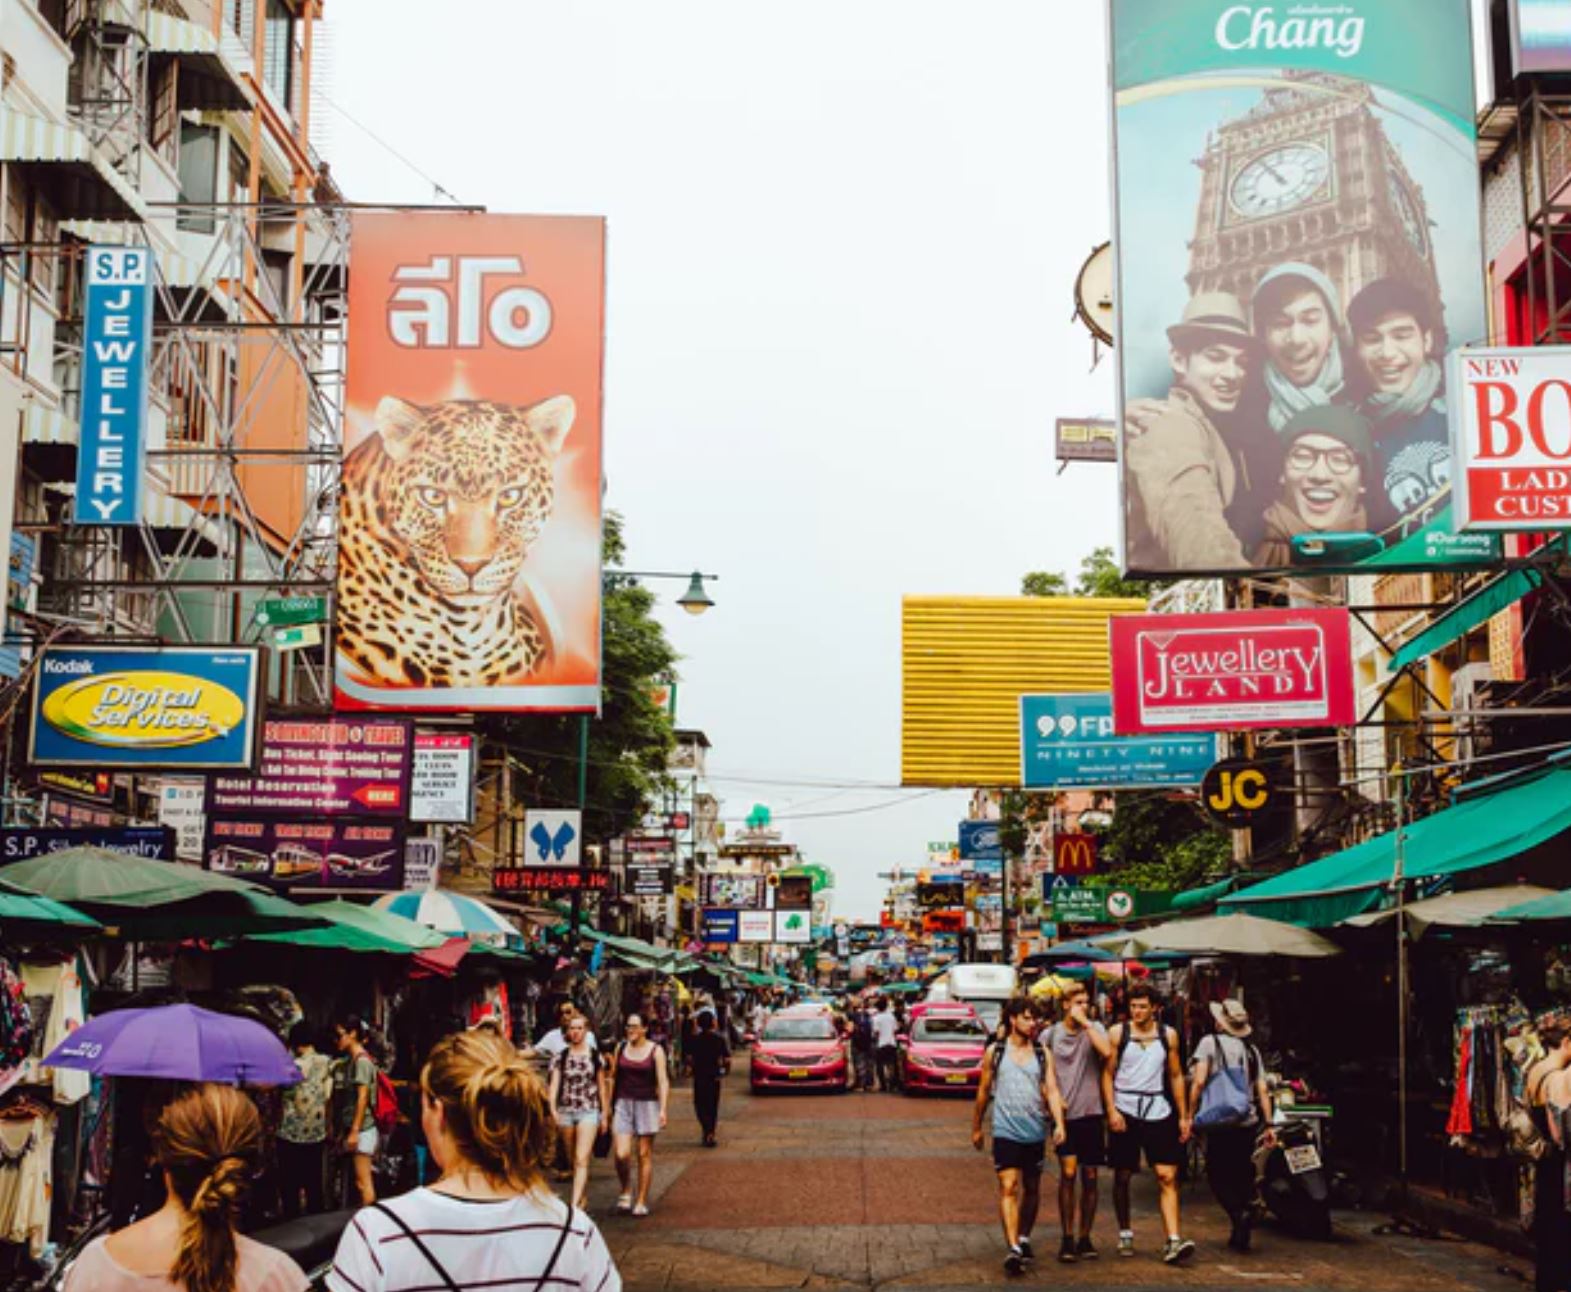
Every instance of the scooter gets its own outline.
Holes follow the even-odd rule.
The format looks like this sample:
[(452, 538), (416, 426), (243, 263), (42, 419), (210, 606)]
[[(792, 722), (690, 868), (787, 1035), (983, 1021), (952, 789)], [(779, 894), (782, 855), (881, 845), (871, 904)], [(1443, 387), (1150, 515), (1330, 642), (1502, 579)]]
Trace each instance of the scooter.
[(1326, 1106), (1296, 1106), (1279, 1107), (1273, 1119), (1274, 1143), (1256, 1155), (1258, 1191), (1269, 1211), (1293, 1233), (1304, 1238), (1327, 1240), (1332, 1238), (1330, 1176), (1325, 1163), (1325, 1125), (1330, 1119), (1332, 1110)]

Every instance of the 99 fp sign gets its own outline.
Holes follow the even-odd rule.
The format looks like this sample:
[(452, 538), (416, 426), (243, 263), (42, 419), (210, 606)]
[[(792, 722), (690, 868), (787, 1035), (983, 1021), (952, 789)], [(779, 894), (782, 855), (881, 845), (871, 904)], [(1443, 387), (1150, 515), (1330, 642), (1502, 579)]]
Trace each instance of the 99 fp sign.
[(1215, 822), (1233, 829), (1248, 828), (1273, 805), (1276, 793), (1271, 770), (1266, 764), (1241, 760), (1223, 760), (1211, 767), (1206, 774), (1201, 787), (1201, 803), (1204, 811)]

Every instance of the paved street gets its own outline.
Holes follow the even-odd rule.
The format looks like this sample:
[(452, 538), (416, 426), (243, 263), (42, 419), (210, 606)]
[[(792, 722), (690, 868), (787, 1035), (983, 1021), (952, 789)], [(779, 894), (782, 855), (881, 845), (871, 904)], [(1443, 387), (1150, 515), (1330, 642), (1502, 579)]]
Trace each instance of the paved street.
[(1256, 1253), (1242, 1259), (1224, 1248), (1226, 1232), (1203, 1184), (1185, 1190), (1186, 1230), (1200, 1245), (1198, 1258), (1183, 1271), (1159, 1265), (1153, 1197), (1136, 1189), (1137, 1257), (1122, 1260), (1111, 1254), (1116, 1235), (1107, 1181), (1095, 1236), (1105, 1255), (1093, 1263), (1063, 1267), (1056, 1262), (1056, 1201), (1053, 1176), (1044, 1177), (1044, 1209), (1036, 1233), (1037, 1269), (1020, 1280), (1005, 1277), (989, 1159), (968, 1146), (969, 1102), (868, 1095), (750, 1098), (744, 1068), (727, 1081), (718, 1149), (703, 1150), (685, 1086), (673, 1094), (671, 1127), (659, 1140), (652, 1216), (638, 1221), (610, 1214), (617, 1188), (609, 1163), (597, 1163), (590, 1206), (605, 1232), (631, 1292), (660, 1289), (917, 1288), (938, 1292), (1006, 1283), (1135, 1290), (1150, 1288), (1282, 1287), (1308, 1291), (1360, 1288), (1394, 1292), (1521, 1287), (1518, 1278), (1500, 1268), (1521, 1264), (1475, 1245), (1372, 1236), (1377, 1215), (1350, 1212), (1340, 1216), (1336, 1243), (1297, 1242), (1264, 1225), (1258, 1232)]

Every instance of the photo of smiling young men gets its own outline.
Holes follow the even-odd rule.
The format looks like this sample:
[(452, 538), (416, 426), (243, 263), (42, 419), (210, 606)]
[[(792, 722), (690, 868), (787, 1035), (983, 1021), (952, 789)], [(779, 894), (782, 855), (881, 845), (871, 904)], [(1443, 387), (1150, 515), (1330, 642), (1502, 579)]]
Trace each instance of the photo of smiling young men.
[[(1486, 335), (1468, 0), (1347, 0), (1335, 5), (1287, 7), (1230, 0), (1110, 0), (1113, 57), (1115, 248), (1125, 569), (1137, 578), (1312, 568), (1324, 571), (1454, 569), (1486, 565), (1499, 551), (1492, 536), (1454, 531), (1443, 375), (1446, 340)], [(1186, 346), (1203, 301), (1212, 326), (1241, 324), (1253, 344)], [(1330, 409), (1351, 415), (1310, 429), (1300, 418)]]

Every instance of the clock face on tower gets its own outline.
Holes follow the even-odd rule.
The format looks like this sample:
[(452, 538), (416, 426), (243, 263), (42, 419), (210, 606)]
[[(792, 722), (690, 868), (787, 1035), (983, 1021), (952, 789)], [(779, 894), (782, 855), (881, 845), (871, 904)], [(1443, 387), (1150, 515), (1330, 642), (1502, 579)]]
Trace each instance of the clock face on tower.
[(1311, 142), (1295, 142), (1278, 147), (1254, 157), (1234, 177), (1229, 192), (1230, 205), (1238, 215), (1251, 219), (1281, 214), (1312, 199), (1327, 181), (1330, 168), (1329, 156), (1321, 146)]
[(1423, 221), (1418, 212), (1416, 204), (1405, 183), (1394, 173), (1388, 173), (1388, 188), (1390, 200), (1404, 233), (1420, 255), (1426, 254), (1427, 240)]

